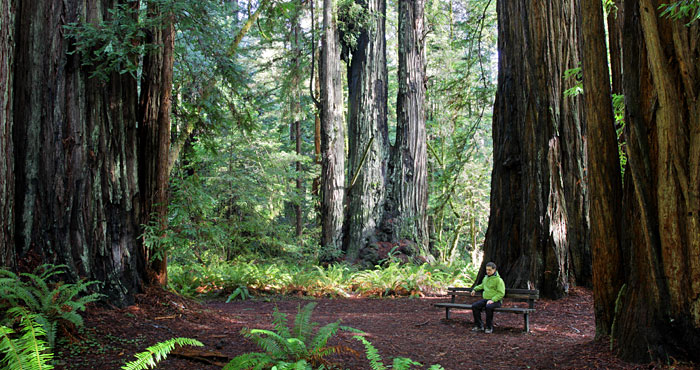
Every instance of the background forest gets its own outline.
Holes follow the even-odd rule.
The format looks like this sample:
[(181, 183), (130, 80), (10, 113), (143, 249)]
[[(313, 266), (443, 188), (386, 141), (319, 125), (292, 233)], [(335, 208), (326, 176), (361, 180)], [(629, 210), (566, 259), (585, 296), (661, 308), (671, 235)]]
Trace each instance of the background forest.
[[(310, 2), (250, 3), (225, 2), (201, 5), (203, 14), (189, 16), (203, 23), (191, 24), (186, 20), (176, 24), (175, 57), (173, 83), (173, 143), (182, 146), (170, 177), (170, 202), (165, 237), (155, 227), (147, 230), (147, 238), (155, 247), (170, 251), (172, 269), (215, 265), (221, 263), (277, 258), (293, 263), (333, 261), (341, 257), (342, 250), (320, 247), (320, 154), (314, 144), (321, 139), (315, 129), (319, 119), (314, 100), (319, 98), (317, 67), (320, 38), (320, 10), (312, 11)], [(426, 122), (428, 141), (430, 248), (441, 263), (466, 265), (477, 255), (486, 230), (491, 161), (490, 121), (496, 70), (495, 47), (495, 2), (432, 2), (426, 3)], [(396, 127), (397, 61), (397, 3), (387, 2), (388, 122), (390, 141), (395, 141)], [(386, 258), (386, 253), (363, 261), (369, 267)], [(241, 39), (241, 29), (253, 20), (252, 26)], [(340, 5), (341, 9), (356, 11), (349, 3)]]

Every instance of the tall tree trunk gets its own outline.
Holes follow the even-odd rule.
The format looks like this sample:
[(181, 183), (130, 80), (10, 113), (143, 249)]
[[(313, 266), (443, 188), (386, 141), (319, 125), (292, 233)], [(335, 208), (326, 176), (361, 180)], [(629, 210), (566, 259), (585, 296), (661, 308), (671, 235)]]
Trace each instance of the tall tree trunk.
[(13, 268), (15, 264), (14, 219), (14, 163), (13, 138), (12, 132), (13, 128), (13, 89), (14, 29), (15, 5), (14, 0), (0, 0), (0, 267), (5, 266)]
[(399, 0), (399, 20), (398, 27), (399, 49), (397, 113), (397, 126), (396, 141), (391, 151), (388, 205), (388, 216), (394, 239), (406, 239), (414, 241), (420, 246), (421, 255), (429, 256), (428, 246), (427, 209), (428, 192), (427, 171), (427, 143), (424, 106), (425, 100), (424, 14), (425, 0)]
[[(297, 1), (295, 13), (292, 22), (293, 26), (291, 38), (292, 50), (293, 55), (292, 60), (292, 82), (291, 84), (293, 91), (291, 95), (291, 109), (293, 138), (296, 156), (301, 157), (301, 116), (302, 112), (301, 101), (301, 59), (303, 51), (300, 38), (301, 30), (300, 18), (302, 10), (302, 5), (300, 0)], [(303, 188), (303, 184), (302, 165), (300, 160), (296, 160), (295, 165), (296, 177), (295, 181), (296, 195), (296, 200), (293, 205), (295, 222), (295, 230), (297, 237), (301, 237), (303, 228), (303, 215), (302, 210)]]
[[(145, 42), (159, 46), (144, 56), (139, 107), (139, 176), (141, 200), (141, 211), (140, 220), (141, 224), (156, 223), (158, 230), (164, 231), (167, 226), (170, 139), (170, 118), (173, 70), (174, 25), (172, 17), (167, 17), (165, 23), (151, 29)], [(167, 251), (162, 250), (147, 250), (149, 282), (163, 285), (167, 284)], [(148, 17), (162, 17), (161, 11), (156, 4), (148, 2)]]
[(357, 41), (357, 47), (352, 53), (348, 74), (349, 105), (348, 110), (348, 166), (350, 177), (347, 206), (346, 229), (344, 248), (347, 258), (352, 261), (356, 259), (361, 248), (373, 241), (377, 234), (384, 214), (388, 157), (389, 149), (387, 121), (387, 105), (388, 83), (386, 56), (385, 26), (386, 0), (363, 0), (358, 2), (370, 13), (373, 22), (372, 27), (361, 31)]
[(567, 293), (572, 275), (572, 254), (586, 254), (585, 228), (586, 224), (585, 203), (583, 130), (580, 117), (579, 99), (565, 99), (563, 93), (567, 86), (562, 82), (563, 72), (578, 65), (578, 47), (574, 0), (541, 1), (527, 0), (500, 0), (497, 4), (499, 23), (499, 75), (493, 122), (494, 164), (492, 179), (490, 220), (485, 243), (485, 261), (497, 262), (508, 287), (538, 287), (544, 296), (559, 297)]
[(612, 94), (622, 94), (622, 28), (624, 13), (622, 7), (622, 0), (614, 0), (614, 9), (608, 14), (607, 19), (608, 49), (609, 49), (612, 90)]
[(586, 121), (589, 126), (588, 144), (589, 152), (589, 164), (588, 168), (591, 203), (590, 217), (591, 221), (591, 243), (593, 255), (593, 282), (597, 335), (608, 335), (613, 322), (614, 304), (623, 282), (619, 235), (621, 216), (619, 202), (622, 193), (621, 186), (620, 166), (611, 100), (602, 6), (599, 0), (582, 0), (581, 10), (582, 32), (583, 78)]
[[(620, 353), (626, 359), (644, 361), (673, 358), (700, 361), (700, 105), (698, 101), (700, 86), (700, 66), (697, 62), (700, 55), (700, 26), (697, 21), (687, 28), (682, 22), (658, 18), (657, 9), (663, 1), (642, 0), (638, 2), (625, 2), (624, 51), (624, 83), (629, 157), (628, 162), (633, 184), (625, 187), (626, 223), (622, 237), (627, 286), (619, 300), (615, 328), (612, 334), (618, 344)], [(611, 306), (599, 308), (613, 310)]]
[(325, 251), (339, 252), (342, 248), (345, 193), (345, 131), (343, 121), (343, 102), (342, 79), (340, 67), (339, 40), (336, 13), (336, 0), (323, 0), (323, 31), (320, 67), (321, 115), (321, 123), (322, 191), (321, 207), (322, 231), (322, 246)]
[(49, 0), (18, 2), (16, 17), (16, 51), (14, 85), (14, 122), (22, 122), (13, 128), (15, 171), (15, 191), (15, 238), (19, 258), (23, 258), (28, 268), (37, 263), (65, 263), (73, 280), (79, 277), (101, 281), (100, 288), (114, 304), (126, 304), (133, 300), (132, 296), (143, 280), (144, 262), (138, 241), (137, 194), (136, 116), (137, 88), (135, 79), (128, 74), (113, 73), (106, 82), (88, 78), (89, 71), (83, 67), (77, 54), (67, 55), (73, 46), (63, 37), (65, 24), (78, 21), (98, 22), (112, 16), (109, 11), (116, 5), (115, 1), (103, 0), (91, 2), (87, 8), (83, 2)]

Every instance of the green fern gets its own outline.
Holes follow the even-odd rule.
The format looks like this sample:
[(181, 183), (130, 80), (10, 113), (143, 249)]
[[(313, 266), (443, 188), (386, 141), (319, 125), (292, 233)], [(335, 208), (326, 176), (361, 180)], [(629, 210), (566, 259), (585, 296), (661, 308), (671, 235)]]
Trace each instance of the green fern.
[(141, 370), (155, 367), (158, 362), (166, 358), (169, 353), (174, 349), (176, 345), (183, 346), (187, 345), (200, 347), (204, 345), (195, 339), (185, 338), (173, 338), (164, 342), (160, 342), (147, 348), (146, 351), (136, 354), (136, 360), (125, 364), (121, 369), (128, 370)]
[[(8, 309), (14, 307), (25, 307), (27, 311), (36, 314), (35, 321), (41, 325), (46, 335), (49, 347), (54, 348), (57, 330), (60, 325), (65, 322), (79, 327), (83, 325), (83, 320), (77, 311), (84, 311), (88, 303), (99, 300), (103, 295), (96, 293), (84, 296), (79, 296), (96, 282), (88, 282), (80, 281), (74, 284), (67, 283), (49, 284), (49, 280), (64, 272), (67, 266), (46, 264), (40, 266), (32, 273), (23, 273), (19, 275), (4, 269), (0, 269), (0, 309)], [(3, 322), (7, 321), (9, 317), (2, 317)]]
[(3, 369), (14, 370), (44, 370), (53, 369), (51, 362), (54, 356), (49, 350), (47, 343), (40, 338), (47, 336), (41, 325), (36, 321), (37, 315), (27, 312), (24, 308), (16, 307), (8, 311), (8, 314), (12, 316), (15, 320), (19, 320), (22, 334), (17, 338), (13, 329), (6, 326), (0, 326), (0, 350), (4, 355), (0, 363)]
[[(366, 358), (370, 361), (370, 365), (373, 370), (389, 370), (383, 363), (377, 349), (368, 340), (363, 337), (358, 335), (353, 337), (355, 339), (363, 343), (366, 353)], [(410, 370), (412, 366), (422, 366), (422, 364), (409, 358), (401, 357), (397, 357), (393, 359), (391, 369), (394, 370)], [(445, 370), (441, 365), (435, 364), (430, 367), (429, 370)]]
[(243, 329), (242, 334), (253, 341), (264, 353), (249, 353), (238, 356), (226, 365), (225, 370), (246, 369), (258, 369), (269, 368), (281, 370), (286, 369), (325, 369), (328, 362), (325, 358), (328, 354), (343, 352), (351, 352), (351, 350), (344, 347), (326, 345), (328, 340), (340, 330), (359, 332), (358, 330), (340, 325), (340, 321), (328, 324), (320, 328), (314, 337), (313, 333), (318, 324), (312, 322), (311, 318), (315, 303), (310, 303), (297, 311), (293, 328), (289, 329), (287, 315), (279, 312), (275, 307), (273, 314), (273, 330), (255, 329)]

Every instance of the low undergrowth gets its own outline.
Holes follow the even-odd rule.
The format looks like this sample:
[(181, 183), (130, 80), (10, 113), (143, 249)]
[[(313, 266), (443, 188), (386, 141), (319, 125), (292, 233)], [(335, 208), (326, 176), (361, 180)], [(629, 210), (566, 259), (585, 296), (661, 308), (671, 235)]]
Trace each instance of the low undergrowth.
[(436, 265), (425, 264), (418, 265), (389, 262), (370, 270), (361, 270), (346, 264), (336, 264), (323, 267), (316, 265), (274, 261), (238, 261), (234, 262), (205, 265), (170, 265), (169, 270), (169, 285), (175, 292), (192, 297), (207, 295), (227, 296), (231, 299), (245, 299), (252, 295), (267, 294), (300, 295), (319, 297), (345, 297), (353, 295), (367, 297), (402, 296), (420, 296), (437, 293), (451, 285), (465, 286), (471, 284), (477, 271), (468, 264)]

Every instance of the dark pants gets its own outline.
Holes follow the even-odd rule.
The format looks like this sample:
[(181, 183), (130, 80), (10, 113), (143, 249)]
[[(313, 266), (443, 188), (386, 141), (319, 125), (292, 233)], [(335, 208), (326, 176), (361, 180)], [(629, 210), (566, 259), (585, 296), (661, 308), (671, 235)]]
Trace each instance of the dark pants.
[(472, 308), (474, 319), (475, 326), (484, 327), (481, 318), (481, 311), (485, 309), (486, 313), (486, 328), (493, 329), (493, 313), (495, 308), (501, 307), (502, 302), (501, 301), (488, 304), (486, 299), (482, 299), (472, 304)]

